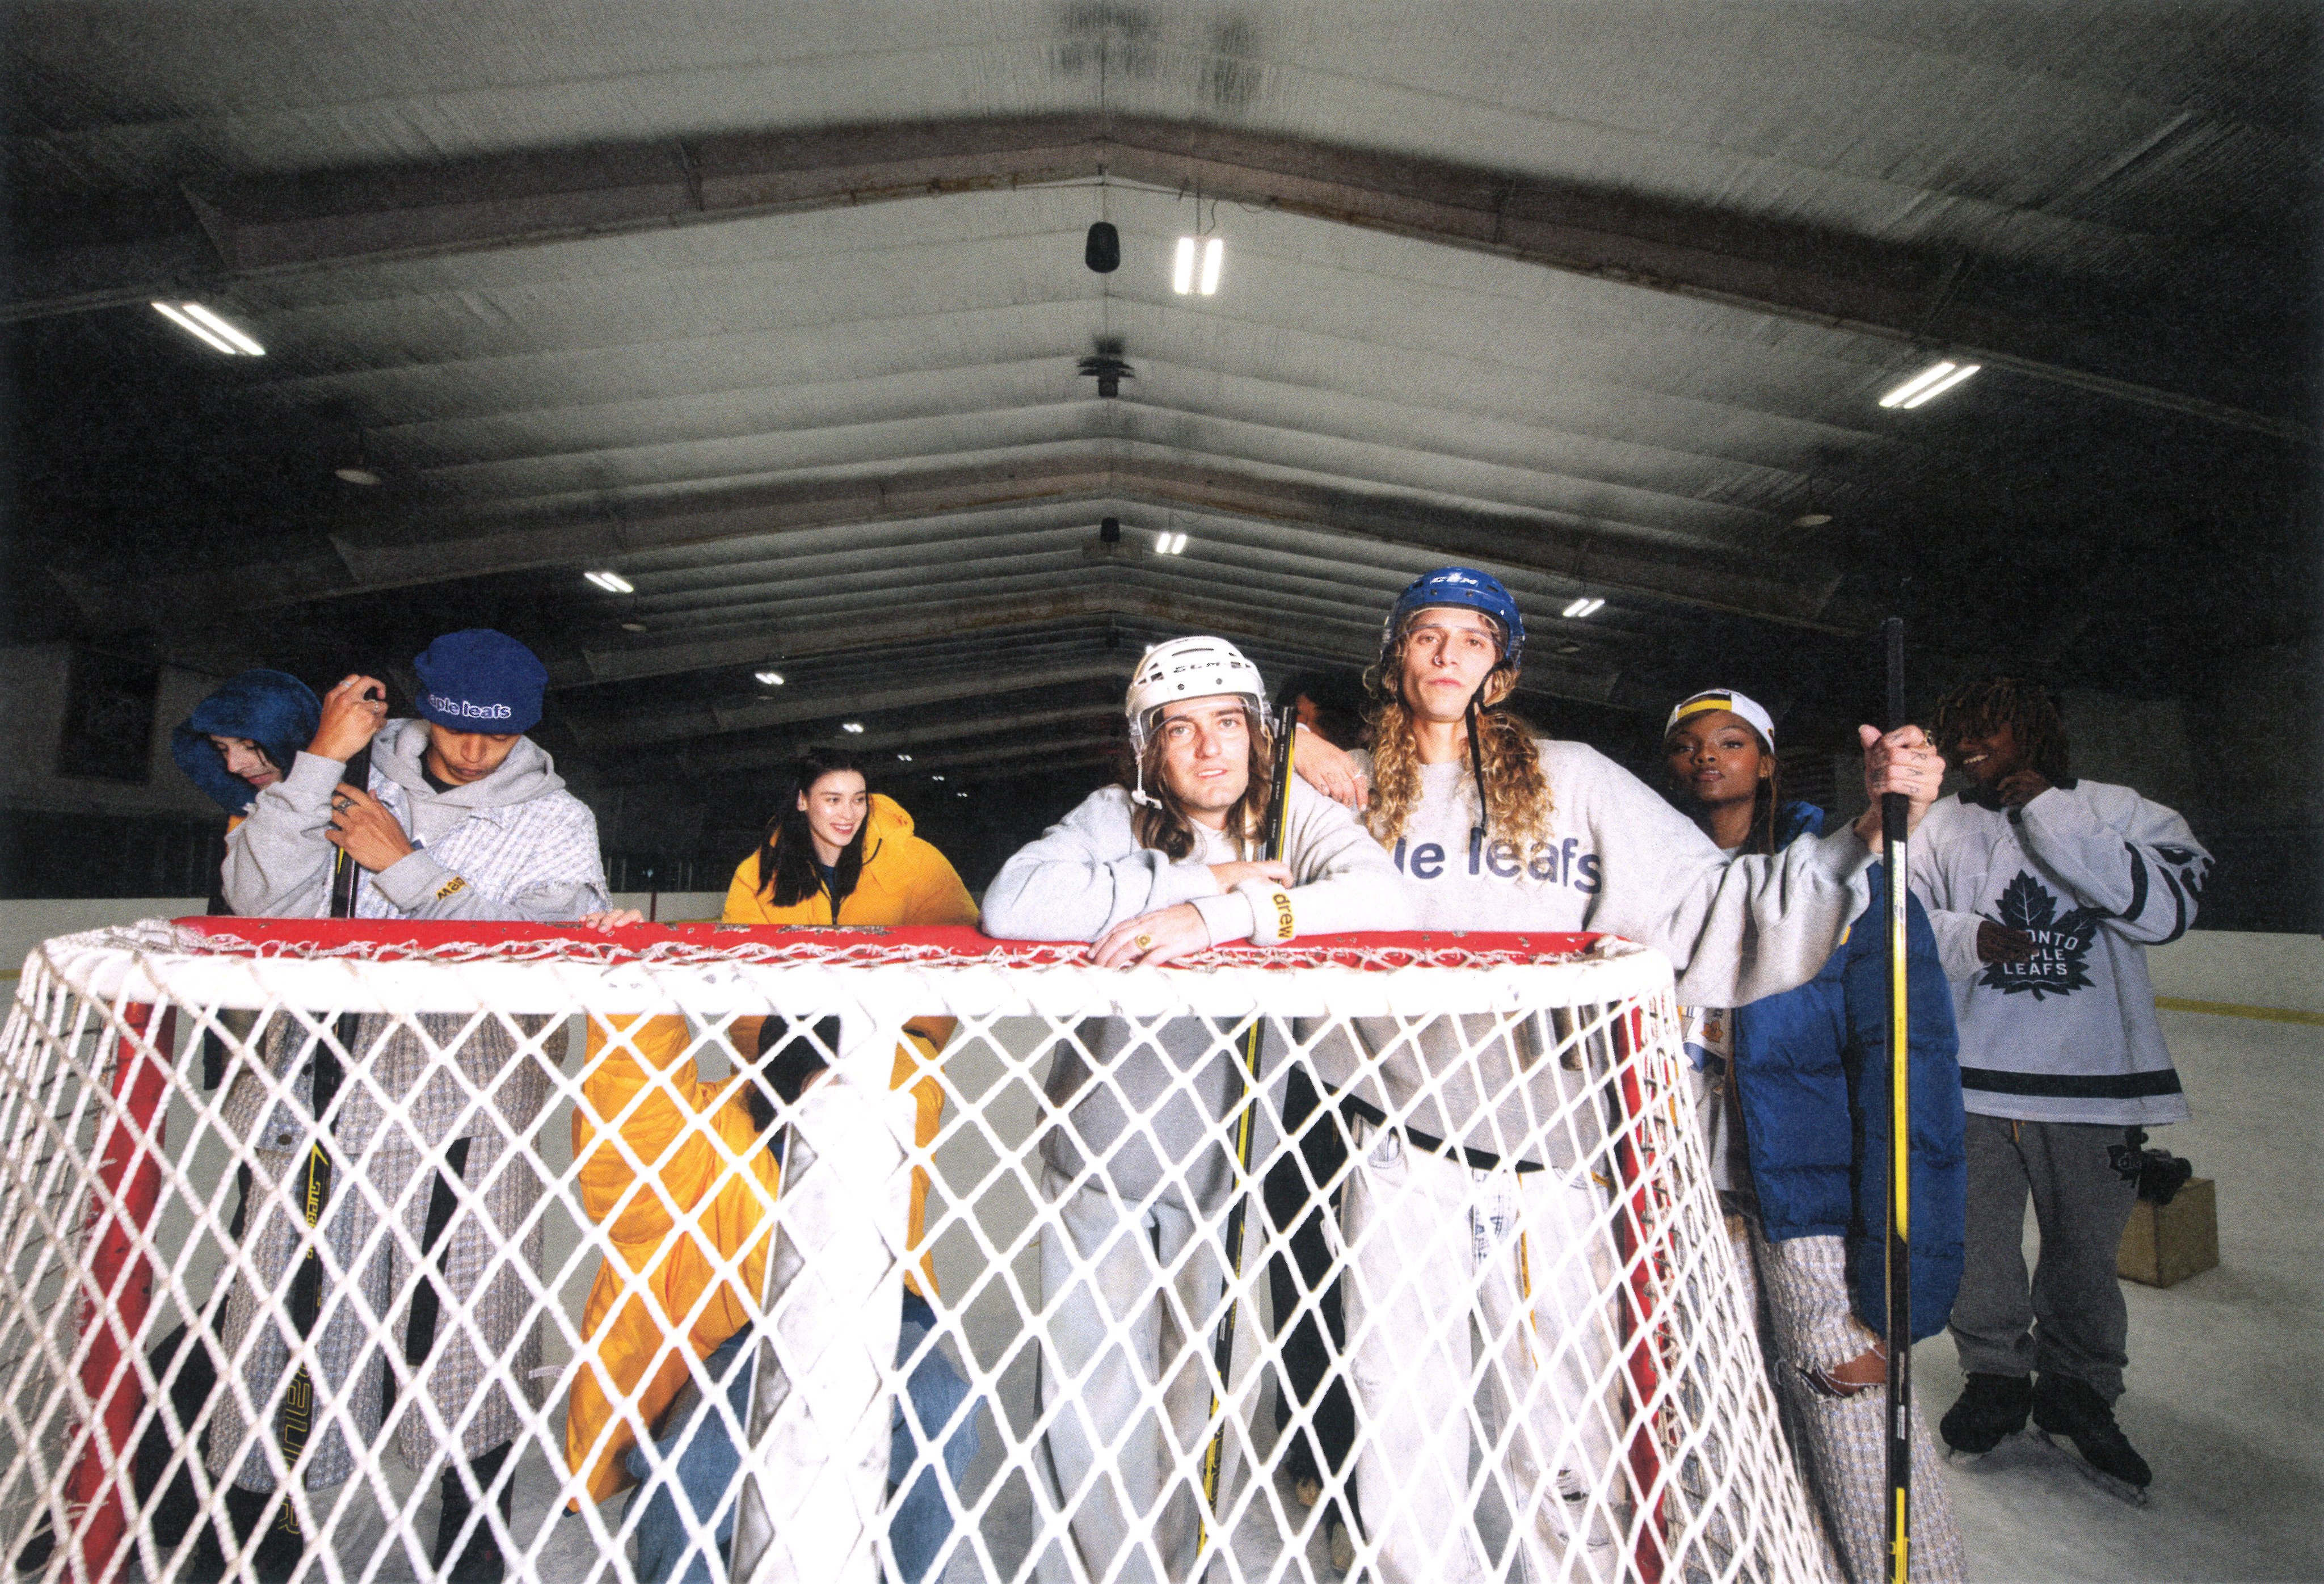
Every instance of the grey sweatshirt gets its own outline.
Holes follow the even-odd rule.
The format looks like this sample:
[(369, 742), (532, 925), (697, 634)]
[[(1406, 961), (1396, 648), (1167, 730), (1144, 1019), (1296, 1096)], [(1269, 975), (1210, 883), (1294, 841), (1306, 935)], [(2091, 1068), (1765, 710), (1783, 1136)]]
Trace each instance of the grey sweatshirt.
[[(1226, 1113), (1236, 1078), (1232, 1021), (1188, 1017), (1145, 1026), (1112, 1017), (1087, 1019), (1077, 1029), (1078, 1047), (1060, 1045), (1047, 1082), (1048, 1098), (1069, 1116), (1043, 1139), (1045, 1160), (1069, 1178), (1093, 1155), (1104, 1162), (1100, 1179), (1119, 1196), (1141, 1201), (1173, 1181), (1167, 1197), (1210, 1202), (1224, 1185), (1224, 1150), (1202, 1147)], [(1194, 903), (1209, 927), (1213, 945), (1249, 939), (1255, 923), (1250, 897), (1220, 891), (1207, 866), (1248, 857), (1223, 836), (1197, 826), (1198, 851), (1179, 864), (1136, 843), (1130, 793), (1116, 785), (1099, 791), (1006, 864), (983, 896), (982, 927), (999, 939), (1097, 940), (1120, 922), (1183, 902)], [(1411, 928), (1412, 905), (1386, 854), (1343, 808), (1295, 781), (1286, 844), (1295, 920), (1299, 936)]]
[[(1467, 760), (1422, 768), (1423, 798), (1390, 856), (1412, 895), (1420, 928), (1458, 931), (1608, 931), (1663, 951), (1676, 968), (1681, 1002), (1733, 1007), (1806, 982), (1820, 969), (1864, 904), (1872, 851), (1850, 831), (1795, 842), (1778, 855), (1728, 858), (1700, 829), (1628, 772), (1582, 744), (1542, 739), (1536, 743), (1554, 804), (1545, 838), (1519, 847), (1495, 835), (1472, 850), (1476, 795)], [(1572, 1125), (1554, 1119), (1586, 1076), (1539, 1060), (1545, 1046), (1537, 1023), (1512, 1029), (1482, 1016), (1443, 1019), (1408, 1029), (1390, 1020), (1357, 1019), (1358, 1036), (1382, 1061), (1371, 1073), (1345, 1038), (1319, 1040), (1314, 1049), (1322, 1076), (1364, 1104), (1423, 1133), (1494, 1156), (1568, 1167), (1593, 1146), (1578, 1111)]]
[[(369, 789), (401, 822), (417, 850), (377, 875), (364, 874), (356, 885), (357, 917), (568, 922), (609, 905), (593, 813), (565, 789), (549, 756), (528, 738), (520, 738), (501, 767), (480, 781), (439, 793), (429, 786), (420, 764), (429, 738), (425, 721), (389, 721), (374, 737)], [(259, 793), (246, 820), (228, 836), (223, 885), (227, 903), (244, 916), (314, 917), (325, 915), (334, 848), (326, 838), (332, 794), (344, 775), (345, 764), (300, 752), (284, 779)]]

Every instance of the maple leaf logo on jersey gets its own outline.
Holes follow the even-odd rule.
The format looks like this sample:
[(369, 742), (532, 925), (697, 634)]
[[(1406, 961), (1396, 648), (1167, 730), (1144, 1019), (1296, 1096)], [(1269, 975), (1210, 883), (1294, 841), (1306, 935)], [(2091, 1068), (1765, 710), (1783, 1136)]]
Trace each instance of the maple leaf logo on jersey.
[(2096, 934), (2097, 922), (2090, 911), (2078, 908), (2059, 912), (2059, 900), (2029, 871), (2022, 870), (2002, 893), (1995, 922), (2029, 934), (2035, 945), (2033, 959), (2020, 963), (1999, 962), (1988, 965), (1978, 982), (2009, 994), (2030, 992), (2037, 1002), (2046, 994), (2062, 996), (2089, 985), (2086, 957)]

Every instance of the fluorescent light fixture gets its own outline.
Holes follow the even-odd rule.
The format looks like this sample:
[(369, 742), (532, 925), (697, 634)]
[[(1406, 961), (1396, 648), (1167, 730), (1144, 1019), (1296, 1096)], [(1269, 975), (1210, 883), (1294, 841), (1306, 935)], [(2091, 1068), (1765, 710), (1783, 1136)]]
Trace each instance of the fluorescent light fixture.
[(1176, 294), (1185, 295), (1193, 292), (1196, 250), (1195, 237), (1183, 236), (1177, 241), (1172, 277), (1172, 289)]
[(1959, 384), (1979, 371), (1981, 366), (1944, 360), (1939, 362), (1891, 389), (1879, 398), (1878, 405), (1884, 408), (1914, 409)]
[(1222, 263), (1222, 239), (1213, 236), (1207, 240), (1204, 247), (1199, 287), (1200, 294), (1207, 296), (1215, 294), (1219, 284)]
[(842, 728), (844, 732), (854, 735), (862, 735), (865, 730), (864, 726), (859, 722), (850, 721), (842, 723)]
[(249, 335), (198, 302), (185, 302), (182, 307), (185, 313), (218, 336), (232, 343), (237, 351), (246, 356), (260, 357), (264, 356), (264, 348)]
[(618, 594), (634, 593), (634, 586), (620, 574), (611, 570), (593, 570), (585, 572), (585, 579), (603, 591)]
[(931, 773), (931, 780), (936, 782), (943, 782), (947, 779), (943, 773)]
[(1175, 555), (1183, 553), (1187, 542), (1186, 533), (1165, 532), (1157, 535), (1155, 551), (1157, 555)]
[(350, 485), (367, 487), (379, 486), (383, 481), (379, 473), (369, 468), (353, 465), (334, 468), (334, 476)]
[(641, 622), (632, 621), (625, 621), (619, 624), (621, 630), (630, 633), (642, 633), (648, 630), (647, 625)]
[(179, 327), (220, 353), (229, 356), (238, 355), (239, 350), (235, 345), (200, 325), (173, 305), (157, 301), (151, 302), (152, 307)]
[(1960, 366), (1936, 383), (1927, 387), (1901, 403), (1904, 410), (1916, 409), (1964, 382), (1978, 372), (1981, 366), (1968, 363)]
[(899, 762), (910, 763), (914, 756), (908, 753), (899, 753), (896, 756)]
[(778, 672), (771, 670), (764, 670), (754, 672), (755, 680), (763, 685), (773, 686), (783, 686), (786, 679)]
[(1583, 596), (1577, 597), (1567, 605), (1561, 613), (1563, 617), (1569, 619), (1585, 618), (1596, 613), (1606, 603), (1604, 599)]
[(958, 798), (966, 799), (971, 795), (967, 791), (957, 791), (954, 795)]

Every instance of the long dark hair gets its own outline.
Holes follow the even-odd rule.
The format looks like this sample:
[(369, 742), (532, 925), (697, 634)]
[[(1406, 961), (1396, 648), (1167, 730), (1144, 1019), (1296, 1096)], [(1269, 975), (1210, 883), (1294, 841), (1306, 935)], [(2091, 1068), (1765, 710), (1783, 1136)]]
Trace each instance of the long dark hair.
[[(799, 807), (801, 800), (823, 776), (840, 772), (863, 773), (856, 757), (837, 747), (817, 746), (806, 749), (796, 763), (793, 789), (772, 820), (758, 854), (760, 889), (778, 907), (795, 906), (823, 888), (806, 811)], [(868, 815), (835, 863), (831, 898), (834, 920), (860, 879), (869, 820)]]

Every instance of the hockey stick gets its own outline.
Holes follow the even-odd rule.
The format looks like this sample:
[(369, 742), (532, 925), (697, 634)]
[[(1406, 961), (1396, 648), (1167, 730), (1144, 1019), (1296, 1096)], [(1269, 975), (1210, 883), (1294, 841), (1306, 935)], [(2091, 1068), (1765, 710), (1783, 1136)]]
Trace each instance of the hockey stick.
[[(1209, 1522), (1217, 1503), (1227, 1427), (1221, 1414), (1222, 1394), (1230, 1379), (1238, 1309), (1234, 1292), (1240, 1277), (1250, 1194), (1238, 1190), (1230, 1207), (1224, 1230), (1225, 1306), (1215, 1333), (1213, 1350), (1218, 1382), (1211, 1395), (1210, 1417), (1216, 1422), (1203, 1463), (1203, 1497), (1198, 1522), (1197, 1553), (1209, 1541)], [(1247, 1182), (1250, 1173), (1257, 1112), (1264, 1020), (1255, 1014), (1242, 1044), (1236, 1136), (1237, 1181)], [(1296, 726), (1286, 721), (1280, 731), (1273, 757), (1273, 785), (1263, 859), (1280, 860), (1286, 854)]]
[[(328, 1041), (317, 1041), (311, 1051), (311, 1112), (317, 1122), (300, 1189), (300, 1206), (311, 1238), (289, 1292), (289, 1316), (299, 1338), (310, 1337), (320, 1315), (322, 1272), (318, 1229), (333, 1185), (334, 1165), (326, 1146), (329, 1115), (344, 1075), (338, 1051), (352, 1051), (359, 1030), (360, 1014), (342, 1013), (335, 1023), (336, 1051)], [(288, 1485), (311, 1435), (313, 1421), (313, 1383), (308, 1365), (300, 1363), (288, 1387), (278, 1439), (286, 1471), (286, 1484), (273, 1529), (288, 1537), (302, 1536)], [(347, 849), (336, 848), (329, 881), (329, 916), (336, 919), (353, 918), (359, 867)], [(372, 753), (368, 743), (346, 760), (342, 776), (346, 783), (367, 791)], [(383, 697), (375, 687), (365, 694), (366, 699)]]
[[(1882, 796), (1884, 883), (1888, 933), (1889, 1057), (1891, 1071), (1891, 1152), (1886, 1256), (1888, 1415), (1886, 1460), (1888, 1492), (1886, 1519), (1891, 1584), (1908, 1584), (1910, 1468), (1911, 1260), (1909, 1244), (1910, 1097), (1907, 933), (1909, 798), (1892, 792)], [(1887, 699), (1885, 729), (1893, 731), (1904, 725), (1903, 618), (1891, 616), (1885, 624)]]

